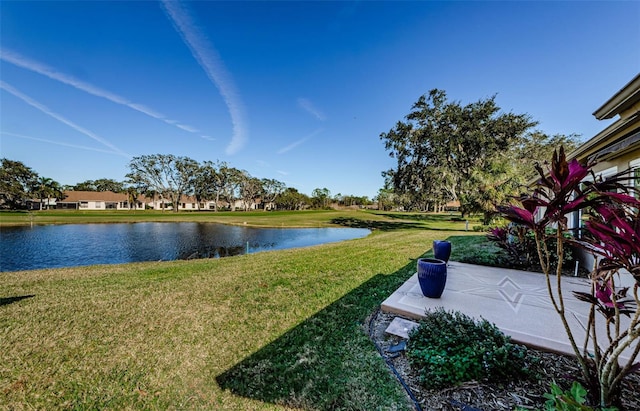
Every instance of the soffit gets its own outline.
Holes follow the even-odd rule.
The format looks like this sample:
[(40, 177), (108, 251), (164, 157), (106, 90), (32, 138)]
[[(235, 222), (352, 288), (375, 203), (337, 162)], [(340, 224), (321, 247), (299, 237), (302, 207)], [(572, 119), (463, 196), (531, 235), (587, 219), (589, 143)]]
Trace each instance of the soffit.
[(618, 115), (627, 110), (640, 101), (640, 72), (627, 84), (592, 114), (599, 120), (606, 119), (610, 119)]
[(615, 143), (621, 138), (629, 135), (640, 129), (640, 113), (636, 113), (636, 114), (624, 119), (621, 119), (615, 122), (603, 130), (595, 136), (580, 146), (568, 155), (570, 159), (575, 158), (579, 160), (582, 160)]

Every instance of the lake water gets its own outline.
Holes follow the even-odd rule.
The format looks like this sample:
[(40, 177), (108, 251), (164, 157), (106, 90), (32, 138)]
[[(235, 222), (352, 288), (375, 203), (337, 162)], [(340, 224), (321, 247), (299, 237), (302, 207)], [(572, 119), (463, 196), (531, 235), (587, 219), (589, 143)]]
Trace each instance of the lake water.
[(0, 227), (0, 271), (12, 271), (89, 265), (198, 258), (214, 258), (260, 251), (302, 247), (363, 237), (370, 233), (369, 229), (349, 228), (331, 228), (275, 229), (243, 227), (209, 223), (149, 223), (48, 225), (25, 227)]

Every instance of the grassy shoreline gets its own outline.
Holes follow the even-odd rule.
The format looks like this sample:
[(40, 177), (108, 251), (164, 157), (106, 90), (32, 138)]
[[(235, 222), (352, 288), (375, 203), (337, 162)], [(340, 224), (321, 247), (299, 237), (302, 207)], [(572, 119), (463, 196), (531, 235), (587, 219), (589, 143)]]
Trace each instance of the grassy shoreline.
[[(392, 216), (366, 212), (309, 213), (309, 225), (340, 219), (344, 225), (374, 225), (377, 229), (366, 238), (305, 248), (260, 253), (220, 259), (126, 264), (1, 273), (0, 279), (0, 409), (56, 408), (109, 409), (338, 409), (412, 409), (404, 393), (390, 373), (363, 329), (363, 323), (385, 298), (414, 272), (416, 259), (429, 250), (433, 240), (466, 233), (446, 230), (449, 225), (459, 225), (440, 216), (425, 220), (423, 216), (401, 215)], [(431, 225), (440, 226), (443, 231), (425, 230)]]
[(445, 214), (406, 213), (365, 210), (321, 210), (287, 211), (212, 212), (208, 211), (196, 212), (174, 212), (149, 210), (141, 211), (94, 211), (53, 210), (32, 212), (22, 211), (0, 211), (0, 226), (20, 226), (54, 224), (126, 223), (149, 222), (205, 222), (260, 227), (288, 227), (293, 228), (308, 227), (355, 226), (372, 226), (377, 229), (376, 224), (388, 223), (390, 228), (399, 228), (397, 227), (454, 230), (465, 230), (465, 222), (461, 220), (454, 221), (451, 215)]

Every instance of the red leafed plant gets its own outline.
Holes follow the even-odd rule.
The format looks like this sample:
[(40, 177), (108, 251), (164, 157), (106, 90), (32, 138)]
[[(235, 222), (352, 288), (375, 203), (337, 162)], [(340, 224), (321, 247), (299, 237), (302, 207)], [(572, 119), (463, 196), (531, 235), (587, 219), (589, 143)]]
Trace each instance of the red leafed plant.
[[(640, 203), (633, 194), (635, 189), (629, 184), (629, 171), (623, 172), (605, 180), (596, 177), (591, 170), (594, 163), (582, 164), (576, 160), (567, 161), (562, 146), (554, 155), (550, 166), (545, 170), (539, 165), (535, 165), (540, 177), (532, 192), (509, 204), (498, 208), (504, 217), (533, 231), (541, 267), (544, 274), (551, 303), (560, 317), (581, 369), (583, 378), (600, 407), (619, 405), (620, 384), (624, 376), (640, 367), (634, 362), (640, 352), (640, 314), (639, 306), (640, 268)], [(579, 346), (567, 320), (561, 280), (563, 258), (566, 243), (585, 249), (597, 257), (597, 263), (590, 275), (591, 285), (589, 292), (574, 292), (577, 298), (590, 304), (583, 346)], [(565, 234), (574, 232), (568, 226), (569, 215), (580, 212), (588, 217), (584, 232), (572, 237)], [(604, 317), (607, 338), (605, 344), (597, 339), (596, 312)], [(558, 263), (552, 265), (548, 237), (554, 236)], [(632, 288), (619, 286), (621, 276), (631, 275), (634, 279)], [(620, 356), (627, 349), (631, 354), (630, 358), (622, 365)], [(628, 322), (621, 321), (622, 317), (628, 317)]]

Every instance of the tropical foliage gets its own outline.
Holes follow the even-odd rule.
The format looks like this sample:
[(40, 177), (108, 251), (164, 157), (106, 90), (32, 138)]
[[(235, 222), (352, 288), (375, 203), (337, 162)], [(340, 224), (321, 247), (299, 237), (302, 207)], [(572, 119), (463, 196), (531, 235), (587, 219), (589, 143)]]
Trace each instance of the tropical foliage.
[[(37, 181), (34, 188), (33, 193), (37, 195), (40, 200), (40, 208), (41, 210), (49, 207), (51, 198), (59, 199), (63, 198), (63, 192), (62, 188), (59, 183), (49, 178), (44, 177), (40, 177)], [(48, 199), (45, 206), (45, 199)]]
[[(582, 164), (575, 160), (568, 161), (562, 147), (553, 157), (551, 165), (545, 171), (539, 164), (535, 166), (540, 178), (532, 192), (522, 197), (517, 204), (500, 207), (504, 217), (533, 231), (540, 264), (545, 275), (550, 301), (561, 319), (588, 388), (597, 396), (597, 404), (602, 407), (617, 405), (621, 380), (629, 373), (639, 368), (634, 362), (640, 351), (640, 312), (637, 308), (640, 301), (638, 290), (640, 283), (640, 224), (638, 212), (640, 204), (629, 184), (628, 171), (603, 180), (592, 173), (593, 163)], [(576, 297), (589, 304), (584, 344), (579, 345), (574, 331), (570, 328), (560, 279), (567, 243), (580, 247), (599, 257), (597, 265), (591, 274), (591, 290), (577, 293)], [(572, 214), (583, 212), (588, 218), (584, 231), (570, 239), (565, 235), (571, 232), (568, 221)], [(597, 315), (604, 317), (605, 338), (599, 338)], [(631, 289), (620, 286), (622, 275), (633, 277)], [(548, 242), (550, 235), (553, 239), (557, 264), (552, 263), (552, 250)], [(630, 353), (629, 359), (623, 362), (621, 357), (624, 351)], [(555, 287), (551, 279), (555, 275)], [(549, 235), (551, 226), (555, 230)]]
[[(540, 270), (536, 239), (533, 231), (527, 227), (520, 225), (508, 224), (510, 225), (494, 227), (490, 229), (487, 235), (487, 239), (497, 245), (505, 253), (498, 256), (498, 260), (493, 264), (505, 267), (536, 271)], [(553, 247), (555, 243), (555, 230), (549, 229), (546, 234), (546, 246), (549, 251), (549, 259), (551, 271), (557, 268), (558, 258)], [(573, 267), (575, 260), (571, 249), (564, 249), (563, 264), (569, 268)], [(571, 238), (568, 234), (564, 234), (567, 239)], [(576, 274), (574, 269), (572, 274)]]

